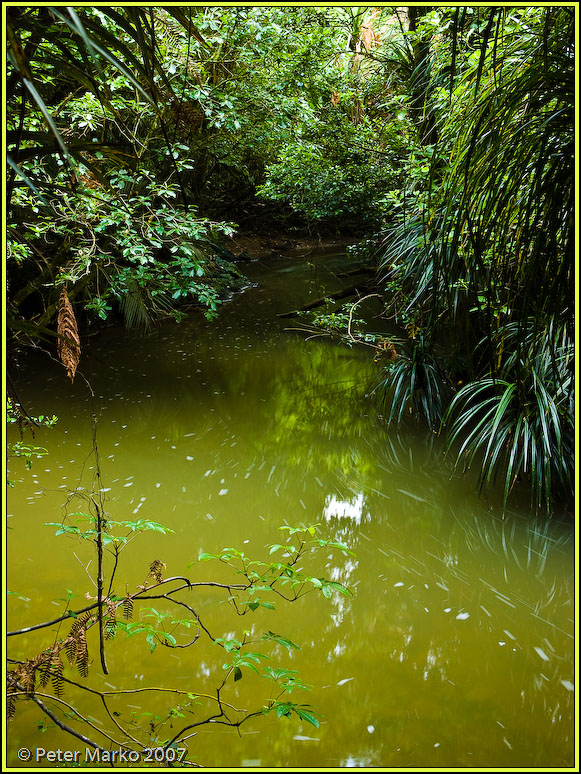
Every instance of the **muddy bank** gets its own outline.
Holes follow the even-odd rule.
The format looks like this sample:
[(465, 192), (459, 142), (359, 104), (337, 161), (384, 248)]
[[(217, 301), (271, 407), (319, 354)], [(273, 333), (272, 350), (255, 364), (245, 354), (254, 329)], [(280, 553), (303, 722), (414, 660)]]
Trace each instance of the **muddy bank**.
[(250, 260), (258, 258), (271, 258), (283, 255), (307, 256), (315, 250), (336, 248), (344, 248), (357, 241), (357, 237), (324, 237), (304, 235), (291, 235), (278, 232), (240, 232), (225, 242), (226, 248), (239, 260)]

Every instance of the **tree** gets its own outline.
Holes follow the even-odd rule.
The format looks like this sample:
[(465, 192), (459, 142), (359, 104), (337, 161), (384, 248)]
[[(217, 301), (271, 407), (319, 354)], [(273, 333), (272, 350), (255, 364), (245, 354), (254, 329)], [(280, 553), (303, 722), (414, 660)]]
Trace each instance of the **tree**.
[(129, 325), (146, 324), (158, 314), (180, 314), (175, 308), (178, 300), (198, 301), (212, 316), (225, 289), (239, 282), (237, 269), (223, 259), (219, 238), (232, 232), (232, 226), (198, 216), (184, 185), (184, 176), (191, 168), (188, 145), (170, 140), (165, 115), (177, 98), (166, 72), (172, 39), (187, 40), (184, 24), (194, 38), (196, 33), (188, 18), (176, 12), (172, 15), (160, 9), (94, 9), (10, 8), (7, 21), (9, 56), (8, 92), (9, 196), (8, 244), (9, 326), (28, 335), (55, 336), (48, 327), (57, 313), (62, 288), (66, 288), (68, 300), (103, 319), (116, 307)]

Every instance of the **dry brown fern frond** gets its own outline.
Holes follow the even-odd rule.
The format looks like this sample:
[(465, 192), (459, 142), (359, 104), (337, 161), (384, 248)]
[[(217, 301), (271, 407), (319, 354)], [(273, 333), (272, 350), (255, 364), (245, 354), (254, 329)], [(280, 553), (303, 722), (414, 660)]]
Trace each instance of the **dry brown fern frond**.
[(66, 368), (69, 378), (73, 381), (80, 360), (81, 350), (77, 323), (73, 308), (68, 297), (67, 290), (63, 287), (59, 301), (59, 307), (57, 321), (57, 332), (59, 337), (57, 345), (57, 351), (59, 358)]
[(163, 581), (162, 570), (166, 568), (166, 564), (157, 559), (152, 562), (150, 566), (148, 575), (146, 577), (145, 581), (146, 583), (149, 577), (153, 577), (157, 583), (161, 583)]
[(200, 127), (206, 121), (206, 117), (203, 111), (197, 102), (193, 101), (179, 101), (175, 100), (169, 104), (169, 110), (174, 122), (178, 122), (187, 129), (195, 129)]
[(86, 630), (82, 629), (79, 633), (79, 636), (77, 640), (77, 653), (76, 664), (80, 675), (84, 677), (88, 677), (89, 667), (89, 656), (86, 635)]
[(65, 652), (68, 660), (72, 667), (76, 661), (77, 651), (77, 641), (75, 637), (70, 636), (65, 640), (64, 645)]
[(77, 638), (79, 632), (86, 629), (93, 616), (89, 611), (83, 614), (78, 616), (73, 622), (69, 633), (69, 637)]
[(15, 700), (14, 696), (10, 696), (7, 698), (6, 709), (6, 716), (8, 721), (13, 720), (15, 715)]
[(105, 622), (106, 638), (108, 639), (112, 639), (115, 637), (117, 629), (116, 610), (116, 605), (113, 603), (109, 603), (107, 611), (107, 617)]
[(60, 653), (56, 648), (52, 654), (50, 671), (51, 683), (56, 697), (59, 698), (63, 695), (63, 669), (64, 669)]
[(35, 691), (36, 669), (37, 664), (35, 660), (28, 660), (20, 665), (16, 671), (15, 669), (16, 681), (22, 688), (28, 696), (32, 696)]
[[(64, 643), (64, 649), (71, 666), (76, 664), (83, 677), (88, 673), (88, 654), (86, 636), (87, 628), (90, 622), (94, 620), (94, 616), (90, 613), (86, 613), (76, 618), (72, 625), (68, 636)], [(83, 672), (86, 668), (86, 673)]]
[(15, 714), (16, 698), (13, 694), (18, 691), (18, 675), (16, 670), (13, 670), (6, 673), (6, 692), (7, 694), (6, 711), (7, 720), (12, 720)]
[(51, 676), (51, 666), (52, 650), (45, 650), (37, 658), (38, 663), (37, 670), (40, 676), (40, 687), (45, 688), (48, 683)]
[(111, 617), (106, 620), (105, 625), (106, 635), (106, 639), (112, 639), (116, 636), (117, 628), (117, 623), (114, 617)]
[(31, 661), (40, 676), (40, 687), (45, 688), (50, 680), (56, 696), (59, 697), (63, 694), (63, 665), (60, 652), (63, 647), (63, 642), (59, 641), (53, 647), (42, 652)]
[(126, 597), (122, 604), (123, 612), (123, 616), (125, 620), (131, 620), (133, 616), (133, 612), (134, 602), (130, 597)]

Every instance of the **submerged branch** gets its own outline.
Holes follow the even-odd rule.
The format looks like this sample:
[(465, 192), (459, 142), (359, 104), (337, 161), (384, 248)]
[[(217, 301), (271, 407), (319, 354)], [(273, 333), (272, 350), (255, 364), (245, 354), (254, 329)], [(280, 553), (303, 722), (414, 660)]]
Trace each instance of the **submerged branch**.
[(276, 315), (280, 318), (288, 318), (298, 316), (302, 312), (317, 308), (324, 305), (328, 300), (338, 300), (353, 295), (366, 293), (369, 289), (368, 286), (360, 285), (354, 285), (327, 295), (312, 301), (295, 310), (285, 313), (283, 313)]

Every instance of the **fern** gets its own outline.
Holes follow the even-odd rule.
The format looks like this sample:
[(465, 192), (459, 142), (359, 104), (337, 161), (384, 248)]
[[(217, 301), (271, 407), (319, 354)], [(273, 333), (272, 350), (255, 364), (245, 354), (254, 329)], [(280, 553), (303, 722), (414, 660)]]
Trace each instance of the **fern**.
[(106, 638), (108, 639), (112, 639), (115, 637), (117, 629), (116, 613), (116, 609), (114, 604), (109, 605), (108, 616), (105, 622)]
[(81, 352), (77, 323), (73, 308), (68, 297), (67, 290), (63, 287), (59, 301), (59, 306), (57, 322), (57, 332), (59, 336), (57, 347), (57, 352), (61, 362), (65, 365), (69, 378), (73, 381), (79, 363)]
[(39, 657), (40, 663), (37, 669), (40, 676), (40, 684), (42, 688), (45, 688), (47, 685), (51, 676), (51, 663), (52, 651), (44, 651)]
[(71, 636), (65, 640), (64, 645), (65, 652), (68, 660), (72, 667), (76, 662), (77, 650), (76, 639)]
[(162, 571), (167, 566), (160, 560), (155, 560), (151, 563), (149, 571), (148, 577), (152, 576), (158, 584), (163, 581)]
[(122, 604), (123, 611), (123, 615), (124, 619), (128, 621), (132, 619), (133, 615), (133, 609), (134, 605), (133, 601), (130, 597), (126, 597)]
[(82, 629), (79, 633), (77, 641), (77, 648), (76, 663), (79, 673), (83, 677), (88, 677), (89, 657), (86, 635), (86, 630)]
[(14, 696), (9, 696), (7, 700), (6, 707), (6, 716), (8, 721), (13, 720), (15, 715), (15, 701)]
[(56, 649), (52, 652), (50, 664), (50, 674), (51, 682), (55, 696), (59, 698), (63, 695), (63, 665), (60, 653), (58, 649)]

